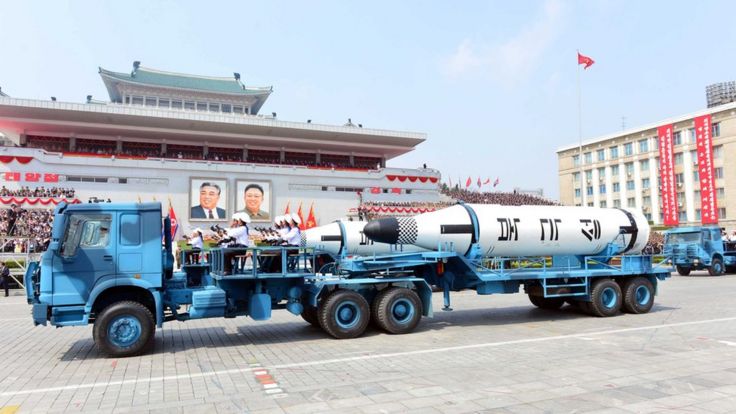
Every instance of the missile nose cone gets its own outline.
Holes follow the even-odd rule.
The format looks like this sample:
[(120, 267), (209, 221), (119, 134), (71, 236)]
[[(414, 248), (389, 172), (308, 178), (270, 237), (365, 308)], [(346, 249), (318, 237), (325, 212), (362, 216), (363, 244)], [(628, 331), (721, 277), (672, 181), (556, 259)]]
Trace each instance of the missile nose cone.
[(391, 244), (396, 244), (399, 237), (399, 224), (397, 218), (385, 218), (371, 221), (364, 226), (363, 233), (367, 237), (375, 242)]

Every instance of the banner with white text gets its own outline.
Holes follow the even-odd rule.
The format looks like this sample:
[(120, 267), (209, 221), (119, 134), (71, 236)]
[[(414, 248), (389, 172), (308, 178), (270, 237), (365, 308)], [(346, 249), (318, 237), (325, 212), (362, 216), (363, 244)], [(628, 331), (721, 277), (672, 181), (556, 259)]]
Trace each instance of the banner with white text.
[(663, 215), (663, 224), (667, 226), (677, 226), (679, 222), (676, 185), (674, 178), (673, 136), (673, 127), (671, 124), (658, 127), (657, 131), (660, 163), (659, 172), (661, 182), (660, 189), (660, 198)]
[(711, 122), (711, 114), (694, 118), (695, 126), (697, 151), (698, 173), (700, 185), (701, 205), (701, 218), (702, 224), (718, 224), (718, 216), (713, 159), (713, 152)]

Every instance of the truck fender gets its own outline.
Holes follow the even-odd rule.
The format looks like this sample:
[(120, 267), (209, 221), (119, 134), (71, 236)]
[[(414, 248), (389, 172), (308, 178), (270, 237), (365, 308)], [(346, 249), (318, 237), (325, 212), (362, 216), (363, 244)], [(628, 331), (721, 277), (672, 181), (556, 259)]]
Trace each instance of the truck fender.
[(160, 291), (148, 281), (137, 279), (131, 279), (127, 278), (123, 280), (118, 279), (113, 275), (102, 278), (95, 286), (91, 292), (87, 303), (85, 306), (85, 314), (89, 315), (92, 311), (93, 306), (99, 296), (110, 288), (117, 287), (131, 286), (144, 289), (150, 292), (154, 300), (155, 306), (155, 315), (157, 327), (161, 328), (163, 323), (163, 299)]

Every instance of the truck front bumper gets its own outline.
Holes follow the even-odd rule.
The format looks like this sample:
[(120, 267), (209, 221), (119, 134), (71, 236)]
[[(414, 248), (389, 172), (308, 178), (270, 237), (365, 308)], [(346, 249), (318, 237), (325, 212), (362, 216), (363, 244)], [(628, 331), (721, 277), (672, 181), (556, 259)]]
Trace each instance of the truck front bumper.
[(48, 304), (44, 303), (33, 303), (32, 312), (33, 321), (35, 326), (41, 325), (46, 326), (49, 318), (49, 314), (50, 308)]

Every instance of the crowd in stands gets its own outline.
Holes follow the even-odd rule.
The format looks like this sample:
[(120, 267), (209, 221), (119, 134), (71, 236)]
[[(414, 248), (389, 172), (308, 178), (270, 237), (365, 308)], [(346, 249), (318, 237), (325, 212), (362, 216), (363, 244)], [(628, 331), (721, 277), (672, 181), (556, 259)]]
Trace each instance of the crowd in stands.
[(525, 193), (509, 192), (475, 192), (463, 189), (453, 188), (451, 189), (443, 189), (442, 192), (456, 200), (468, 203), (485, 204), (489, 204), (512, 205), (516, 206), (521, 205), (559, 205), (558, 202), (550, 200), (537, 196)]
[(7, 253), (35, 253), (45, 251), (50, 241), (52, 225), (53, 225), (53, 210), (39, 209), (24, 209), (17, 206), (0, 210), (0, 252)]
[(648, 242), (643, 251), (643, 254), (660, 254), (663, 252), (664, 244), (664, 234), (660, 232), (650, 231)]
[(66, 199), (74, 198), (75, 194), (75, 190), (71, 188), (64, 188), (52, 187), (46, 188), (42, 186), (32, 189), (27, 186), (16, 190), (11, 190), (3, 186), (0, 189), (0, 197), (28, 197), (51, 198), (68, 198)]

